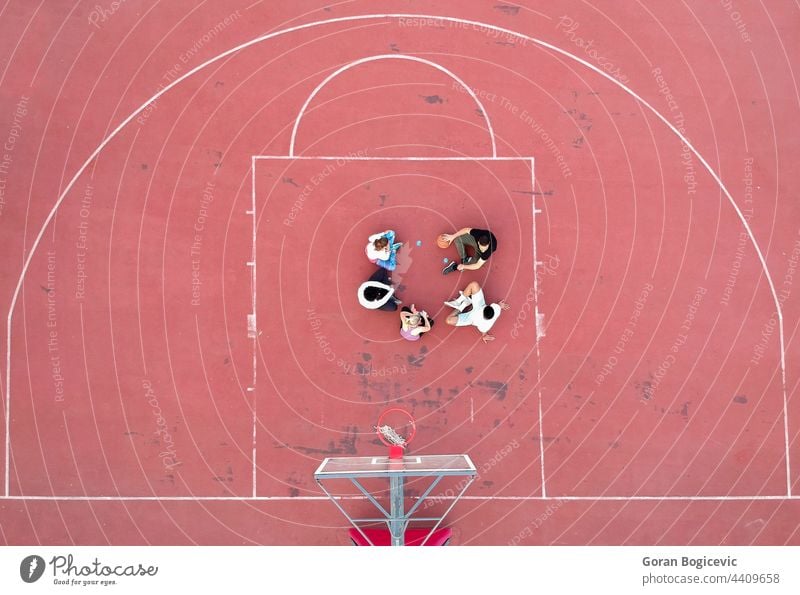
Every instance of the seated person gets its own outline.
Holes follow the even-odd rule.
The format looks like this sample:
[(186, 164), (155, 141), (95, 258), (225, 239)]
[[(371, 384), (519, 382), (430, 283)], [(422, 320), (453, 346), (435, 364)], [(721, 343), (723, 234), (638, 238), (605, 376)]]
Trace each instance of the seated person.
[(358, 292), (358, 299), (360, 304), (367, 309), (377, 309), (389, 311), (395, 311), (402, 302), (398, 299), (394, 297), (394, 289), (391, 284), (391, 280), (386, 269), (382, 268), (378, 268), (369, 279), (360, 286)]
[(374, 264), (391, 271), (396, 268), (396, 259), (397, 251), (404, 245), (401, 243), (395, 243), (395, 233), (392, 229), (372, 235), (368, 239), (368, 243), (365, 248), (367, 258)]
[(471, 282), (460, 294), (457, 298), (444, 303), (456, 310), (446, 319), (446, 323), (453, 326), (475, 326), (480, 333), (484, 342), (492, 341), (495, 337), (488, 333), (500, 316), (502, 310), (508, 310), (510, 306), (502, 300), (498, 303), (486, 304), (482, 288), (477, 282)]
[[(457, 270), (476, 270), (482, 267), (497, 248), (497, 240), (493, 233), (488, 230), (473, 228), (464, 228), (452, 234), (442, 234), (447, 241), (454, 242), (459, 255), (460, 263), (454, 261), (450, 263), (441, 272), (446, 275)], [(468, 254), (467, 247), (471, 250), (473, 254)]]
[(417, 311), (414, 304), (409, 307), (402, 307), (400, 315), (401, 322), (400, 331), (400, 335), (405, 339), (409, 341), (415, 341), (419, 340), (422, 334), (430, 331), (434, 323), (433, 319), (430, 318), (425, 311)]

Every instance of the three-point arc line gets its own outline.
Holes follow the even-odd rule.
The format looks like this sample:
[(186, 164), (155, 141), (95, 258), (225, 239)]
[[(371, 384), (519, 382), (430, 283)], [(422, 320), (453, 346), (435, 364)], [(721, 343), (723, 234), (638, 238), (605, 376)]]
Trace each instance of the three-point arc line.
[(720, 187), (739, 218), (754, 247), (762, 267), (775, 303), (779, 329), (780, 357), (783, 403), (787, 497), (792, 497), (789, 443), (787, 390), (786, 383), (785, 342), (782, 308), (764, 256), (747, 221), (730, 193), (717, 174), (689, 140), (676, 129), (662, 114), (630, 88), (596, 66), (581, 58), (545, 41), (501, 27), (476, 21), (454, 17), (417, 14), (397, 14), (393, 13), (346, 16), (307, 23), (260, 36), (219, 54), (185, 73), (161, 89), (126, 118), (107, 136), (80, 167), (61, 193), (47, 216), (28, 253), (14, 291), (7, 316), (5, 438), (5, 498), (10, 497), (10, 444), (11, 388), (10, 372), (11, 364), (11, 333), (13, 314), (23, 281), (35, 253), (47, 227), (66, 196), (91, 162), (119, 132), (150, 104), (174, 87), (207, 66), (253, 45), (285, 34), (330, 24), (377, 19), (429, 18), (485, 28), (529, 40), (534, 44), (557, 53), (588, 68), (619, 87), (647, 108), (679, 138), (699, 160)]

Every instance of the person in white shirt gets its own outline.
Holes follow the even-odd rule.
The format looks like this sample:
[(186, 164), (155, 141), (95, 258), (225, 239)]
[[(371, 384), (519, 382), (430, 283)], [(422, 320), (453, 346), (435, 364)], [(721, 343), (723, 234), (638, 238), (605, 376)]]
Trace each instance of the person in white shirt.
[(483, 291), (479, 283), (473, 281), (461, 292), (458, 297), (444, 303), (448, 306), (454, 308), (454, 312), (446, 318), (446, 324), (454, 326), (475, 326), (480, 333), (484, 342), (488, 342), (496, 339), (489, 332), (496, 322), (503, 310), (507, 310), (511, 307), (502, 300), (500, 302), (487, 305), (485, 299)]
[(403, 243), (395, 243), (395, 232), (391, 229), (386, 231), (371, 235), (368, 239), (368, 243), (365, 248), (366, 255), (369, 260), (380, 267), (391, 271), (395, 269), (397, 264), (396, 260), (397, 252), (403, 245)]

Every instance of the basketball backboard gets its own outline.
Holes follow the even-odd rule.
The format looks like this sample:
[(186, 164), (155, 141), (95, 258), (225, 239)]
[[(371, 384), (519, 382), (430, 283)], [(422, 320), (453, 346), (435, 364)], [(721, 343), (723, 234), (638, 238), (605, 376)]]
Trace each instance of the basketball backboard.
[(434, 476), (465, 476), (474, 475), (476, 471), (474, 465), (468, 455), (432, 455), (406, 456), (402, 459), (394, 460), (386, 456), (374, 456), (326, 458), (314, 474), (316, 479), (336, 478), (385, 477), (400, 476), (411, 477)]
[[(428, 534), (420, 545), (425, 544), (470, 485), (477, 475), (476, 469), (468, 454), (452, 455), (427, 455), (405, 456), (401, 459), (392, 459), (386, 456), (337, 457), (324, 459), (314, 474), (315, 479), (325, 493), (360, 534), (367, 543), (372, 544), (365, 526), (385, 523), (391, 535), (391, 544), (397, 546), (404, 545), (409, 523), (416, 522), (433, 523)], [(324, 483), (336, 480), (349, 480), (383, 516), (375, 518), (353, 517), (342, 507), (341, 498), (331, 493)], [(435, 516), (415, 517), (414, 515), (444, 477), (463, 477), (468, 479), (459, 484), (449, 505), (442, 514)], [(359, 480), (369, 478), (385, 478), (389, 480), (389, 511), (384, 507), (375, 495), (365, 488)], [(430, 478), (431, 482), (406, 512), (405, 507), (405, 481), (412, 478)]]

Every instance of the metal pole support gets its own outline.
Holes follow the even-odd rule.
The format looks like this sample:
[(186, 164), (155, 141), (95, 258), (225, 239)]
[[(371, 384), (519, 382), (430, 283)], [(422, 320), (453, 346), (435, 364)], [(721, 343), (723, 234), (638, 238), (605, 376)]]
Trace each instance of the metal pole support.
[(403, 546), (406, 523), (404, 508), (404, 478), (401, 476), (390, 476), (390, 517), (388, 522), (392, 540), (392, 546)]

